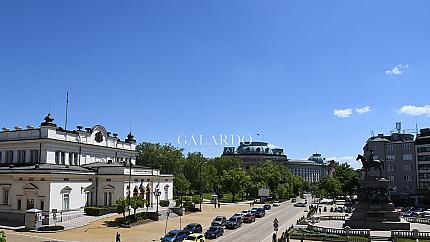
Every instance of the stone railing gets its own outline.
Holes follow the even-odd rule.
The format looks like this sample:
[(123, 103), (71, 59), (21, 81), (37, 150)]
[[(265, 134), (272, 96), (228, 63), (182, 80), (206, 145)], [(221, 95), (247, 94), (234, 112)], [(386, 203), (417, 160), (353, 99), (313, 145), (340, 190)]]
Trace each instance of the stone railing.
[(417, 229), (415, 229), (411, 231), (401, 231), (399, 230), (391, 231), (391, 236), (394, 240), (392, 241), (396, 241), (396, 238), (400, 238), (417, 239), (430, 239), (430, 232), (419, 232), (419, 230)]
[(340, 228), (326, 228), (313, 225), (309, 224), (308, 226), (308, 230), (309, 230), (321, 233), (329, 234), (333, 234), (345, 236), (353, 236), (370, 237), (370, 230), (368, 229), (351, 229), (347, 227), (342, 229)]
[(426, 218), (422, 218), (410, 217), (404, 217), (404, 218), (407, 222), (416, 223), (426, 224), (430, 224), (430, 220)]

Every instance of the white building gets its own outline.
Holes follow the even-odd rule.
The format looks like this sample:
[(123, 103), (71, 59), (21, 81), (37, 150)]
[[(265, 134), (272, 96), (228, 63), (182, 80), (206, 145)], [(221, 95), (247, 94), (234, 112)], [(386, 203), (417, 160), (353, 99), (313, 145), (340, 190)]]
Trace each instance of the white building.
[(149, 169), (135, 165), (136, 143), (133, 136), (130, 132), (125, 140), (120, 140), (116, 134), (112, 134), (100, 125), (84, 129), (79, 125), (76, 130), (65, 130), (55, 125), (53, 117), (49, 113), (38, 129), (28, 125), (26, 130), (16, 126), (14, 130), (3, 128), (0, 134), (0, 221), (12, 224), (24, 224), (24, 214), (26, 210), (33, 208), (42, 209), (44, 217), (44, 224), (54, 223), (52, 211), (57, 211), (58, 222), (75, 218), (82, 215), (84, 206), (95, 206), (114, 207), (117, 199), (128, 196), (128, 185), (131, 180), (132, 195), (142, 195), (153, 207), (157, 200), (155, 193), (157, 188), (161, 193), (159, 200), (173, 200), (173, 176), (160, 174), (159, 170)]

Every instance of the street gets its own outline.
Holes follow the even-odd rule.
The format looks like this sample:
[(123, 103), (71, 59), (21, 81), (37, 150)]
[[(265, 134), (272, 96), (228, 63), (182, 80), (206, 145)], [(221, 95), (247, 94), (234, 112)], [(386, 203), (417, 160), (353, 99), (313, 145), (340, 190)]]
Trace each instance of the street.
[(271, 210), (266, 211), (266, 216), (263, 218), (257, 219), (256, 222), (249, 224), (244, 223), (241, 228), (234, 230), (225, 230), (224, 236), (214, 241), (224, 242), (237, 241), (247, 241), (262, 242), (260, 241), (268, 242), (272, 241), (272, 236), (274, 231), (273, 226), (273, 221), (275, 217), (279, 220), (279, 236), (288, 227), (295, 223), (298, 218), (304, 215), (305, 208), (301, 207), (294, 207), (290, 201), (285, 201), (287, 202), (281, 203), (279, 207), (272, 208)]

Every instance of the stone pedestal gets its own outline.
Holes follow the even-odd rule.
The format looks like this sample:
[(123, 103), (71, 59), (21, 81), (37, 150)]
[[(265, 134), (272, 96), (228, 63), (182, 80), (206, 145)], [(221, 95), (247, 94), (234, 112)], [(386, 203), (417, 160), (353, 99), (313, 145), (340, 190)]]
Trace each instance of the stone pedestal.
[(389, 194), (389, 182), (386, 178), (367, 177), (360, 181), (361, 187), (358, 196), (359, 201), (351, 217), (345, 221), (344, 226), (348, 226), (352, 228), (362, 229), (385, 230), (410, 230), (410, 224), (400, 220), (400, 212), (395, 212), (394, 204), (391, 202)]

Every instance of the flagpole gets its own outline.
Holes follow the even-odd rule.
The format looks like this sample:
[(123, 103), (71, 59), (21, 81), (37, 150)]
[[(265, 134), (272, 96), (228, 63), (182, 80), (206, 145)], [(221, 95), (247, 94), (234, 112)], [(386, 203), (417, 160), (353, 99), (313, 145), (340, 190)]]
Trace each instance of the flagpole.
[(63, 129), (67, 130), (68, 115), (68, 93), (67, 91), (66, 98), (66, 106), (65, 121), (65, 128)]

